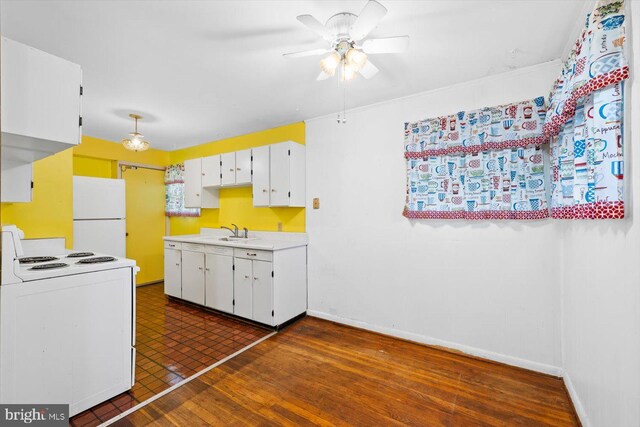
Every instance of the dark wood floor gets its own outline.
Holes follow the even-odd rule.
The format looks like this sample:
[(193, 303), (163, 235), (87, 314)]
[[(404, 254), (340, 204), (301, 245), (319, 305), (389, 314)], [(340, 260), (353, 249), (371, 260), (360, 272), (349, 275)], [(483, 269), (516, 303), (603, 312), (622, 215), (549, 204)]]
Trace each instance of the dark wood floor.
[(278, 334), (121, 420), (116, 424), (121, 426), (154, 424), (161, 425), (344, 425), (383, 426), (389, 425), (468, 426), (546, 425), (559, 426), (579, 425), (561, 379), (407, 342), (307, 317)]

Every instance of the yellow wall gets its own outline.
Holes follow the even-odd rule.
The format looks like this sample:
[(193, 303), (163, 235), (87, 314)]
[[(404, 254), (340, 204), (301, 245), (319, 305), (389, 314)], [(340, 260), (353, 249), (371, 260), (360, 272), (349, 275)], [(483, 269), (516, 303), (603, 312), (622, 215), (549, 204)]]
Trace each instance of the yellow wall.
[(32, 203), (1, 203), (2, 224), (15, 224), (24, 231), (26, 238), (65, 237), (67, 248), (72, 248), (73, 224), (72, 175), (73, 165), (73, 151), (69, 149), (35, 162), (33, 171), (34, 185)]
[[(252, 191), (250, 186), (241, 188), (228, 188), (220, 190), (220, 209), (202, 209), (201, 217), (190, 218), (182, 217), (171, 217), (170, 222), (170, 231), (172, 235), (189, 234), (195, 234), (200, 232), (200, 227), (218, 227), (235, 223), (242, 227), (247, 227), (251, 230), (277, 231), (278, 223), (282, 223), (282, 231), (305, 232), (305, 208), (254, 208), (252, 202)], [(170, 157), (170, 164), (180, 163), (189, 159), (236, 151), (289, 140), (305, 144), (305, 126), (303, 122), (293, 124), (279, 127), (263, 131), (208, 143), (171, 152)]]

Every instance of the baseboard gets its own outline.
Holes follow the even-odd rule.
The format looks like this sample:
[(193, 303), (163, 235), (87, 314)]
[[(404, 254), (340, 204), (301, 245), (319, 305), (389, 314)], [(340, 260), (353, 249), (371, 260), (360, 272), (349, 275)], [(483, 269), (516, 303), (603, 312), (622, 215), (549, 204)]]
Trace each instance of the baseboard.
[(590, 427), (590, 425), (587, 414), (580, 400), (576, 390), (572, 382), (568, 373), (564, 371), (563, 380), (566, 388), (579, 420), (583, 427)]
[(542, 373), (559, 377), (563, 377), (564, 372), (562, 368), (485, 350), (465, 345), (434, 338), (401, 330), (374, 325), (364, 322), (313, 310), (308, 310), (307, 314), (311, 316), (387, 335), (419, 343), (424, 344), (452, 349), (477, 357)]

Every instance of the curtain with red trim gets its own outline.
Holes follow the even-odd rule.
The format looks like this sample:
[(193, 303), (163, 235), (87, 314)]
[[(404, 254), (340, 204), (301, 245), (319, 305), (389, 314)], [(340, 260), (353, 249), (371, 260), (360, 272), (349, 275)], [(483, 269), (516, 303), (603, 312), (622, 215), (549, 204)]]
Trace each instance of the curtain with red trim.
[(171, 216), (194, 217), (200, 216), (200, 208), (186, 208), (184, 205), (184, 164), (175, 164), (167, 167), (165, 171), (165, 216)]
[(545, 157), (540, 146), (548, 140), (543, 135), (543, 127), (546, 111), (544, 97), (539, 97), (532, 100), (469, 111), (405, 124), (405, 157), (407, 161), (407, 193), (404, 214), (408, 218), (431, 219), (539, 219), (549, 217), (544, 168)]
[(624, 105), (623, 100), (623, 81), (629, 77), (629, 70), (624, 54), (624, 48), (626, 39), (624, 1), (599, 1), (587, 18), (585, 26), (569, 57), (563, 65), (561, 76), (555, 82), (549, 98), (549, 107), (544, 126), (544, 135), (550, 138), (551, 169), (550, 186), (551, 217), (563, 219), (619, 219), (624, 217), (624, 186), (623, 130), (622, 125)]

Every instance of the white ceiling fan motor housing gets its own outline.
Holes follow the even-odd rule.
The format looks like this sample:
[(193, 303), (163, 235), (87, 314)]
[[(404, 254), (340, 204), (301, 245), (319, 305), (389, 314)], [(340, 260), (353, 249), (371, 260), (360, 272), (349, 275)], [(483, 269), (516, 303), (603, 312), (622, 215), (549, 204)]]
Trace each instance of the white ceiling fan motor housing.
[(357, 15), (353, 14), (354, 13), (342, 12), (334, 15), (328, 19), (325, 25), (328, 30), (333, 34), (336, 40), (334, 44), (338, 44), (341, 41), (346, 40), (350, 40), (351, 38), (349, 34), (351, 28), (353, 24), (357, 19)]

